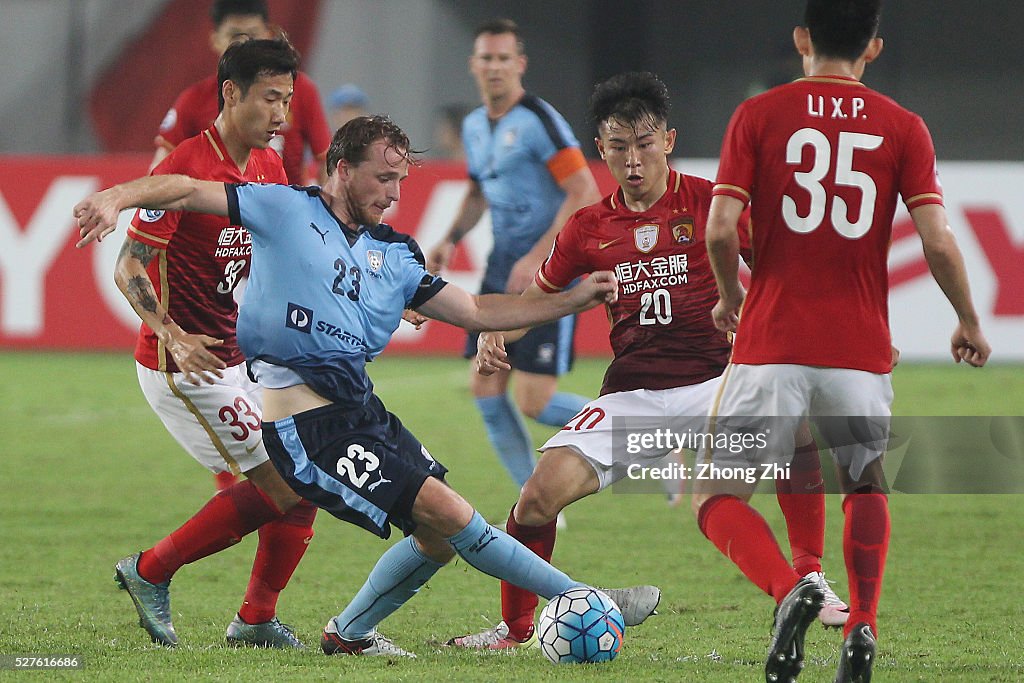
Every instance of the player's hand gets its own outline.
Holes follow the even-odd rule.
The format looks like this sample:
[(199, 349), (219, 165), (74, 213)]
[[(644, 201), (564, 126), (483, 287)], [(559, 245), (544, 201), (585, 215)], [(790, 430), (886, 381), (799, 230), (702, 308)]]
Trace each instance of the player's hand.
[(616, 302), (618, 297), (618, 280), (611, 271), (595, 271), (588, 277), (582, 280), (578, 285), (567, 292), (570, 301), (578, 311), (584, 311), (601, 304), (610, 304)]
[(115, 187), (91, 195), (77, 204), (72, 211), (78, 225), (81, 239), (76, 243), (76, 248), (81, 248), (93, 241), (100, 241), (116, 229), (118, 216), (121, 209), (118, 199), (119, 193)]
[(477, 340), (477, 352), (474, 363), (476, 372), (484, 376), (489, 376), (501, 371), (511, 371), (511, 366), (507, 361), (507, 353), (504, 346), (504, 338), (501, 333), (493, 332), (481, 332)]
[(404, 309), (402, 316), (403, 320), (413, 325), (418, 331), (424, 323), (430, 319), (411, 309)]
[(538, 258), (530, 252), (518, 260), (513, 267), (506, 283), (506, 293), (513, 294), (520, 294), (527, 289), (533, 281), (536, 274), (544, 262), (544, 255)]
[(956, 328), (951, 338), (951, 353), (956, 363), (963, 361), (974, 367), (983, 367), (991, 354), (991, 348), (981, 331), (980, 327), (974, 326), (968, 327), (961, 323)]
[(426, 256), (426, 271), (436, 274), (440, 274), (450, 261), (454, 254), (456, 245), (446, 239), (440, 243), (434, 246)]
[(712, 318), (717, 329), (726, 332), (735, 332), (738, 325), (740, 309), (745, 298), (746, 292), (742, 286), (737, 283), (737, 288), (736, 292), (726, 297), (721, 297), (712, 310)]
[(893, 345), (891, 345), (891, 363), (893, 367), (897, 366), (901, 357), (901, 353), (899, 349)]
[(182, 332), (172, 336), (172, 340), (166, 345), (180, 371), (184, 373), (186, 381), (194, 385), (204, 383), (213, 384), (216, 378), (223, 378), (223, 370), (227, 367), (226, 363), (209, 351), (208, 347), (219, 346), (223, 344), (223, 340), (200, 334), (191, 334)]

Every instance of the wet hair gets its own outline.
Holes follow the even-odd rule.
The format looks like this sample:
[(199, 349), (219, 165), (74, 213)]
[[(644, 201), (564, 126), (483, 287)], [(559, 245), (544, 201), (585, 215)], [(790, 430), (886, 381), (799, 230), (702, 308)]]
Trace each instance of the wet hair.
[(495, 18), (484, 23), (478, 26), (474, 33), (474, 42), (480, 35), (496, 35), (511, 34), (515, 36), (518, 53), (523, 55), (525, 46), (518, 26), (516, 22), (507, 18)]
[(218, 100), (219, 110), (223, 110), (224, 103), (223, 92), (223, 83), (229, 79), (240, 88), (244, 98), (247, 94), (249, 89), (259, 77), (289, 74), (294, 79), (298, 70), (299, 55), (285, 37), (273, 39), (249, 39), (232, 43), (221, 57), (218, 66)]
[(590, 119), (599, 130), (602, 123), (613, 119), (622, 125), (633, 126), (643, 123), (649, 123), (656, 127), (667, 122), (670, 105), (670, 99), (667, 87), (655, 74), (648, 72), (628, 72), (613, 76), (597, 84), (590, 99), (589, 112)]
[(880, 21), (881, 7), (881, 0), (808, 0), (804, 17), (804, 25), (809, 31), (815, 53), (821, 56), (851, 61), (856, 61), (861, 56), (871, 40), (877, 35)]
[(422, 154), (421, 150), (411, 149), (409, 139), (405, 132), (386, 115), (378, 114), (369, 116), (361, 116), (353, 118), (336, 131), (327, 152), (326, 160), (328, 175), (333, 174), (342, 159), (355, 166), (366, 160), (367, 151), (375, 142), (383, 140), (389, 148), (394, 150), (411, 163), (417, 163), (416, 155)]
[(227, 16), (238, 15), (247, 16), (258, 15), (266, 22), (270, 20), (266, 0), (215, 0), (212, 4), (210, 10), (210, 17), (215, 28), (219, 28)]

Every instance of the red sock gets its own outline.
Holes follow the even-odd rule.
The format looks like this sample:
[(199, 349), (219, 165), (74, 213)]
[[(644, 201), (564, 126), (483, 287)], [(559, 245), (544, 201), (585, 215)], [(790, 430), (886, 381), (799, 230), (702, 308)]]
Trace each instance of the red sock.
[(275, 616), (278, 596), (287, 584), (304, 554), (314, 534), (312, 526), (317, 510), (316, 506), (306, 501), (302, 501), (280, 518), (265, 524), (258, 529), (259, 539), (250, 580), (243, 603), (238, 613), (244, 622), (251, 624), (267, 622)]
[(222, 491), (228, 488), (237, 481), (236, 477), (231, 471), (225, 471), (223, 472), (219, 472), (214, 475), (215, 479), (215, 484), (218, 491)]
[(825, 519), (824, 488), (817, 445), (813, 443), (796, 449), (791, 465), (789, 479), (776, 479), (777, 498), (785, 519), (794, 568), (797, 574), (803, 576), (810, 572), (820, 572), (824, 545)]
[(865, 622), (869, 624), (873, 633), (877, 636), (876, 614), (880, 595), (890, 533), (890, 521), (886, 494), (877, 493), (854, 493), (848, 495), (843, 505), (845, 516), (844, 541), (844, 552), (850, 588), (850, 616), (844, 630), (844, 636), (849, 634), (855, 624)]
[(732, 495), (717, 495), (704, 502), (698, 514), (698, 524), (702, 532), (757, 586), (780, 602), (800, 579), (783, 555), (769, 526), (762, 516), (745, 502)]
[[(509, 628), (509, 633), (511, 637), (521, 641), (526, 640), (533, 631), (535, 610), (538, 604), (538, 596), (532, 593), (502, 580), (501, 588), (502, 616)], [(506, 532), (546, 561), (550, 562), (556, 538), (556, 519), (540, 526), (528, 526), (517, 523), (514, 518), (515, 505), (513, 507), (506, 524)]]
[(244, 536), (268, 521), (280, 517), (281, 513), (271, 500), (249, 481), (244, 480), (215, 495), (207, 504), (182, 526), (160, 541), (151, 549), (143, 553), (138, 564), (138, 571), (144, 579), (153, 583), (160, 583), (169, 579), (182, 566), (217, 552), (236, 543)]

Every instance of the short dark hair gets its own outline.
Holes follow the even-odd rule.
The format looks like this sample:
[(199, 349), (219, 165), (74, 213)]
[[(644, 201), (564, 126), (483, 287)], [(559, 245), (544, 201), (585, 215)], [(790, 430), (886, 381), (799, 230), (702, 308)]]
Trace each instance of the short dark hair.
[(808, 0), (803, 23), (810, 33), (810, 37), (816, 53), (822, 56), (855, 61), (862, 55), (870, 42), (878, 33), (881, 10), (881, 0)]
[(210, 9), (210, 16), (215, 28), (219, 27), (227, 16), (236, 15), (250, 16), (258, 15), (266, 22), (270, 20), (266, 0), (214, 0)]
[(221, 57), (218, 66), (218, 100), (219, 110), (223, 110), (224, 103), (223, 92), (224, 81), (230, 80), (240, 87), (243, 97), (247, 95), (249, 89), (257, 79), (263, 76), (274, 76), (288, 73), (294, 79), (298, 70), (299, 55), (285, 37), (273, 39), (250, 39), (232, 43)]
[(596, 85), (590, 101), (589, 111), (591, 120), (598, 128), (606, 121), (613, 119), (624, 125), (634, 125), (644, 122), (652, 123), (656, 126), (667, 122), (670, 105), (670, 99), (667, 87), (655, 74), (648, 72), (627, 72), (610, 77)]
[(494, 18), (478, 26), (474, 33), (474, 42), (480, 35), (496, 35), (511, 34), (515, 36), (518, 50), (521, 55), (524, 51), (525, 46), (517, 23), (511, 19), (505, 18)]
[(411, 149), (409, 139), (405, 132), (386, 115), (378, 114), (374, 115), (356, 117), (347, 122), (335, 132), (327, 152), (326, 162), (328, 175), (333, 174), (341, 160), (347, 160), (350, 164), (357, 165), (366, 160), (367, 149), (374, 143), (381, 140), (386, 141), (387, 147), (394, 150), (414, 164), (418, 162), (416, 155), (422, 154), (421, 150)]

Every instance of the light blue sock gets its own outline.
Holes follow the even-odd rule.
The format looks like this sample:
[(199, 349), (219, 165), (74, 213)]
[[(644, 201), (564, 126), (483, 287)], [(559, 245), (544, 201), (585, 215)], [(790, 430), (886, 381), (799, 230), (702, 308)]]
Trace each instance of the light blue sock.
[(443, 564), (437, 562), (424, 555), (410, 536), (394, 545), (380, 557), (364, 584), (343, 612), (334, 619), (339, 635), (346, 640), (356, 640), (367, 637), (381, 621), (395, 611), (416, 594), (422, 585), (426, 583)]
[(564, 573), (549, 564), (508, 534), (488, 524), (476, 511), (469, 524), (460, 532), (447, 540), (461, 557), (472, 566), (482, 572), (503, 580), (548, 599), (572, 587), (585, 585), (573, 580)]
[(536, 416), (536, 421), (543, 424), (561, 428), (588, 403), (589, 399), (579, 395), (566, 392), (556, 392), (541, 412)]
[(531, 438), (518, 410), (506, 394), (496, 396), (476, 398), (476, 404), (483, 418), (490, 443), (497, 453), (502, 463), (519, 487), (523, 486), (532, 473), (536, 462)]

